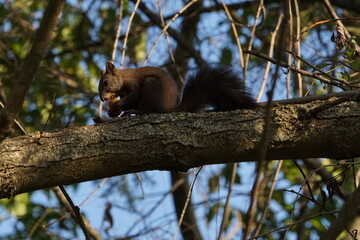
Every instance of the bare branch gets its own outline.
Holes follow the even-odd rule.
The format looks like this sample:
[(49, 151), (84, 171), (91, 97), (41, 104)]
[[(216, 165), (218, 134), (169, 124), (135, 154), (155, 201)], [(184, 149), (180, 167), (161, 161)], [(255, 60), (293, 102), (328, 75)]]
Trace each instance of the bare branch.
[(232, 167), (232, 173), (230, 183), (229, 181), (228, 191), (224, 208), (223, 213), (223, 215), (219, 232), (218, 237), (217, 239), (220, 240), (224, 230), (226, 223), (227, 225), (229, 215), (230, 213), (230, 209), (229, 204), (233, 187), (233, 185), (235, 181), (237, 168), (238, 164), (236, 163), (234, 163)]
[[(192, 192), (193, 192), (193, 188), (196, 180), (198, 176), (198, 175), (202, 169), (202, 165), (197, 172), (195, 174), (191, 183), (190, 187), (186, 196), (186, 200), (182, 210), (181, 215), (179, 218), (178, 225), (176, 229), (176, 231), (173, 237), (174, 240), (176, 240), (178, 232), (181, 227), (181, 226), (183, 223), (184, 218), (186, 215), (186, 211), (187, 211), (189, 206), (191, 206), (190, 200)], [(192, 211), (193, 213), (193, 210)]]
[(230, 13), (228, 8), (224, 1), (222, 1), (222, 4), (226, 14), (230, 22), (234, 36), (235, 38), (239, 53), (239, 57), (240, 65), (244, 70), (244, 56), (241, 44), (238, 33), (236, 27), (236, 26), (232, 18), (232, 17), (231, 13)]
[(274, 174), (268, 196), (267, 195), (265, 207), (261, 216), (254, 231), (254, 235), (258, 235), (260, 231), (264, 221), (267, 215), (270, 204), (270, 199), (271, 201), (272, 197), (275, 187), (275, 185), (278, 179), (278, 175), (282, 166), (283, 162), (283, 160), (280, 160), (277, 165), (276, 170)]
[[(344, 30), (345, 36), (348, 39), (352, 38), (351, 37), (350, 33), (347, 30), (333, 8), (330, 3), (329, 0), (323, 0), (324, 3), (326, 8), (333, 18), (337, 19), (335, 22), (338, 26)], [(358, 57), (360, 54), (360, 48), (359, 46), (354, 39), (351, 39), (349, 43), (355, 50)]]
[[(115, 60), (116, 55), (116, 51), (118, 44), (118, 43), (120, 36), (122, 24), (123, 14), (123, 10), (124, 2), (125, 1), (121, 0), (119, 2), (119, 6), (118, 23), (117, 30), (116, 32), (115, 39), (113, 47), (111, 61), (114, 62)], [(120, 66), (120, 70), (122, 68), (123, 58), (125, 57), (122, 57)], [(128, 35), (128, 30), (126, 33), (125, 39), (127, 39)], [(123, 44), (125, 45), (123, 48), (125, 48), (127, 44)], [(131, 22), (130, 20), (129, 22)], [(125, 51), (124, 49), (123, 51)], [(124, 41), (125, 43), (125, 40)]]
[[(325, 212), (323, 213), (319, 213), (305, 219), (300, 220), (292, 223), (285, 226), (276, 228), (269, 231), (265, 233), (252, 237), (248, 238), (247, 240), (257, 239), (264, 236), (269, 235), (269, 234), (274, 232), (279, 231), (286, 229), (288, 229), (293, 226), (298, 225), (305, 222), (309, 221), (309, 220), (317, 218), (321, 216), (332, 215), (339, 212), (339, 211), (334, 210), (336, 211)], [(331, 239), (333, 238), (329, 238), (327, 239)]]
[[(73, 212), (69, 202), (65, 197), (59, 187), (54, 187), (52, 189), (56, 196), (60, 204), (66, 208), (68, 212), (72, 213)], [(84, 223), (92, 238), (92, 239), (97, 240), (101, 240), (102, 238), (98, 231), (91, 226), (89, 222), (85, 219), (84, 218)], [(70, 215), (75, 219), (76, 219), (76, 216), (73, 214)], [(45, 225), (44, 227), (46, 227)]]
[(350, 196), (345, 203), (342, 208), (340, 212), (338, 217), (334, 220), (332, 222), (329, 228), (320, 238), (320, 240), (337, 239), (337, 238), (353, 221), (357, 215), (357, 210), (359, 206), (360, 198), (360, 188), (357, 188)]
[[(171, 32), (169, 28), (172, 23), (187, 9), (193, 4), (199, 0), (192, 0), (186, 4), (183, 8), (179, 10), (177, 14), (175, 14), (173, 18), (163, 27), (161, 33), (160, 33), (155, 41), (152, 46), (144, 60), (143, 65), (145, 65), (153, 50), (163, 34), (167, 32), (170, 34), (171, 34)], [(160, 19), (157, 19), (157, 23), (159, 20)], [(161, 23), (161, 20), (160, 21)]]
[(91, 240), (91, 237), (88, 230), (85, 225), (78, 206), (75, 206), (72, 200), (65, 189), (64, 186), (59, 186), (59, 188), (62, 193), (65, 197), (67, 201), (71, 208), (71, 210), (73, 213), (75, 217), (75, 218), (81, 227), (86, 238), (86, 240)]
[(135, 4), (134, 8), (129, 18), (128, 25), (126, 30), (125, 37), (123, 41), (123, 45), (121, 61), (120, 66), (122, 69), (125, 59), (125, 55), (127, 43), (128, 38), (132, 22), (136, 12), (140, 3), (140, 0), (137, 0)]
[[(275, 28), (273, 32), (271, 34), (270, 46), (269, 49), (268, 56), (273, 57), (273, 53), (275, 42), (276, 37), (281, 23), (284, 16), (283, 14), (280, 14)], [(270, 70), (270, 66), (271, 62), (269, 60), (266, 65), (265, 71), (264, 73), (263, 80), (261, 84), (261, 88), (260, 89), (257, 97), (257, 101), (259, 102), (263, 94), (266, 84), (266, 80), (268, 76)]]
[(248, 53), (257, 56), (266, 60), (272, 63), (296, 72), (302, 75), (310, 77), (317, 79), (326, 84), (333, 85), (345, 90), (346, 89), (351, 88), (351, 86), (347, 83), (343, 81), (335, 81), (331, 79), (330, 80), (326, 78), (321, 76), (317, 73), (313, 72), (309, 72), (305, 70), (301, 69), (296, 68), (298, 67), (293, 66), (289, 66), (287, 63), (281, 62), (266, 55), (257, 51), (251, 51), (243, 50), (244, 53)]

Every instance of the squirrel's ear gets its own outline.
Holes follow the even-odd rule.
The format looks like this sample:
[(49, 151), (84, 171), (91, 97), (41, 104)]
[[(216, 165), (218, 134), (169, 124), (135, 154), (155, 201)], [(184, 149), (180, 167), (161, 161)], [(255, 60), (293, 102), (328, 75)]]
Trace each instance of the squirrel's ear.
[(105, 74), (106, 71), (105, 70), (101, 70), (100, 72), (101, 76)]
[(110, 62), (106, 62), (106, 72), (111, 74), (114, 75), (116, 74), (116, 69), (114, 65), (112, 65), (114, 64)]

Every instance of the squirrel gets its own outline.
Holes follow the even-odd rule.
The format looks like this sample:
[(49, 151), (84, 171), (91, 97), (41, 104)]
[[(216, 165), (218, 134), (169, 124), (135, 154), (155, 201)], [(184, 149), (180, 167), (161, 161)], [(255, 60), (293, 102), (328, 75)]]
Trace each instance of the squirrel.
[[(101, 101), (109, 101), (109, 110), (108, 114), (111, 118), (119, 116), (121, 112), (130, 113), (156, 113), (179, 112), (199, 112), (205, 110), (209, 107), (213, 107), (215, 111), (227, 111), (246, 108), (256, 108), (258, 105), (245, 88), (242, 80), (238, 77), (234, 71), (226, 67), (218, 67), (202, 66), (196, 73), (189, 76), (186, 81), (182, 93), (182, 99), (180, 103), (177, 102), (179, 92), (178, 85), (168, 72), (158, 67), (144, 67), (133, 69), (116, 69), (114, 65), (110, 62), (106, 62), (106, 70), (102, 70), (98, 88)], [(120, 96), (120, 101), (116, 98)]]

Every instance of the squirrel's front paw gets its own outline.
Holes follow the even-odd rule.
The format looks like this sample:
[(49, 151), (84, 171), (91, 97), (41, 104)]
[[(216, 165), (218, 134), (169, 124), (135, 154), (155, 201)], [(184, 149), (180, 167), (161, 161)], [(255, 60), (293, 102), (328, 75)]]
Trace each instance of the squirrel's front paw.
[(115, 118), (119, 116), (121, 112), (117, 113), (119, 112), (111, 112), (109, 109), (108, 114), (108, 116), (112, 118)]
[(115, 98), (109, 100), (109, 107), (108, 116), (114, 118), (119, 116), (122, 111), (122, 106), (121, 101), (120, 101)]

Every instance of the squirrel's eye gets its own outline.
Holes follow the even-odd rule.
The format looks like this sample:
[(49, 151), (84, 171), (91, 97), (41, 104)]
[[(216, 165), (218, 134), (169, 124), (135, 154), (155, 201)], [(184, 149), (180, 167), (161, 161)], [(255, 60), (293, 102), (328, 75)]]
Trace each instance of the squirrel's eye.
[(103, 85), (104, 83), (105, 88), (106, 87), (109, 85), (109, 81), (108, 80), (104, 80)]

